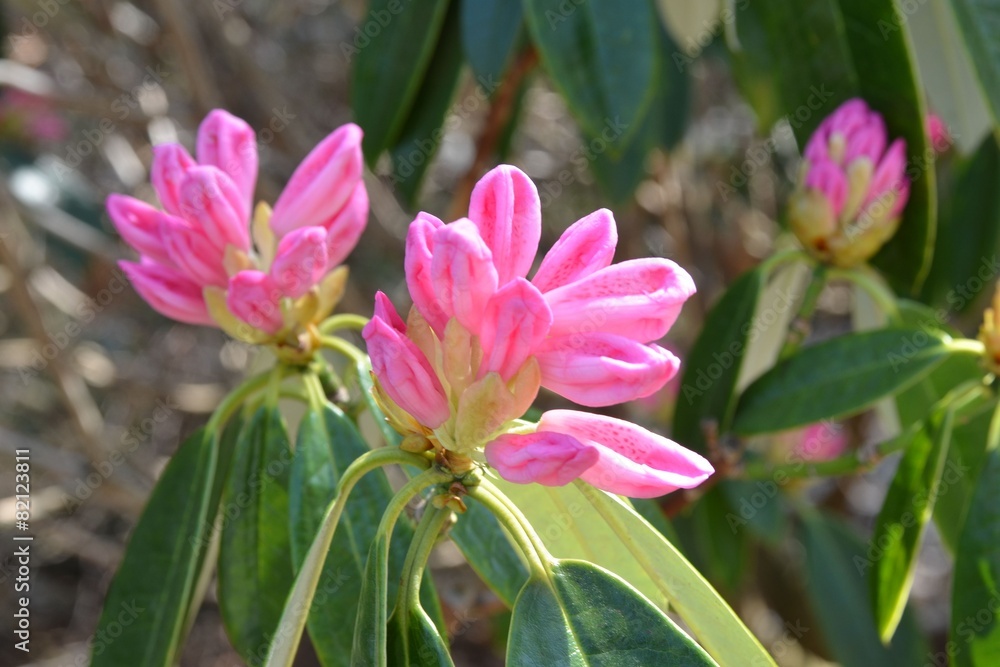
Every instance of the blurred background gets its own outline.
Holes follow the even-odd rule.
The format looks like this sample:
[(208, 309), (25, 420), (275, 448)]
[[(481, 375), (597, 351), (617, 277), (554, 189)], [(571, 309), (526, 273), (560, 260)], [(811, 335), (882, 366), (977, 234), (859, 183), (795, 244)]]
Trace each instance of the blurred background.
[[(131, 258), (103, 211), (103, 198), (117, 191), (155, 202), (148, 178), (152, 144), (178, 140), (191, 150), (199, 121), (211, 108), (224, 107), (256, 128), (262, 165), (257, 198), (272, 202), (298, 162), (332, 129), (352, 118), (355, 59), (379, 24), (362, 0), (296, 0), (277, 4), (260, 0), (5, 0), (0, 13), (0, 538), (0, 609), (11, 609), (16, 568), (12, 554), (14, 449), (31, 449), (32, 653), (16, 651), (5, 629), (0, 647), (0, 665), (84, 666), (104, 596), (150, 488), (183, 437), (205, 421), (221, 397), (252, 367), (268, 361), (216, 330), (177, 324), (156, 314), (129, 286), (115, 262)], [(784, 245), (779, 212), (795, 178), (799, 149), (787, 123), (767, 124), (748, 105), (737, 83), (718, 3), (664, 2), (660, 8), (663, 94), (651, 113), (656, 139), (615, 150), (629, 123), (610, 116), (606, 128), (582, 130), (516, 24), (510, 52), (495, 69), (457, 51), (451, 87), (424, 105), (438, 115), (425, 135), (410, 136), (417, 152), (392, 151), (374, 158), (366, 178), (373, 203), (368, 229), (349, 261), (352, 280), (342, 310), (368, 315), (376, 288), (403, 304), (402, 239), (415, 211), (425, 210), (449, 220), (464, 214), (474, 180), (501, 160), (529, 173), (542, 194), (545, 248), (572, 222), (599, 207), (613, 208), (621, 236), (617, 260), (650, 255), (672, 258), (692, 273), (699, 289), (666, 342), (682, 357), (702, 328), (705, 313), (732, 279)], [(745, 540), (726, 556), (727, 535), (687, 536), (690, 553), (782, 665), (826, 664), (836, 660), (795, 566), (805, 558), (803, 544), (788, 536), (770, 543)], [(960, 51), (949, 48), (940, 34), (956, 28), (941, 3), (927, 2), (908, 17), (913, 34), (929, 34), (918, 54), (932, 108), (940, 113), (954, 141), (938, 169), (978, 145), (987, 129), (985, 106)], [(434, 572), (451, 625), (457, 665), (501, 665), (507, 612), (447, 544), (435, 555)], [(866, 475), (798, 483), (782, 492), (816, 502), (866, 535), (892, 473), (883, 466)], [(950, 561), (932, 527), (916, 573), (915, 617), (932, 651), (947, 633)], [(218, 667), (243, 664), (226, 641), (211, 590), (184, 651), (182, 665)], [(880, 424), (870, 415), (781, 437), (766, 446), (779, 453), (819, 441), (840, 452), (878, 438)], [(816, 337), (847, 330), (852, 294), (834, 285), (821, 296)], [(679, 388), (620, 410), (650, 427), (667, 432)], [(972, 306), (956, 322), (972, 332), (981, 309)], [(666, 501), (667, 515), (683, 515), (687, 508)]]

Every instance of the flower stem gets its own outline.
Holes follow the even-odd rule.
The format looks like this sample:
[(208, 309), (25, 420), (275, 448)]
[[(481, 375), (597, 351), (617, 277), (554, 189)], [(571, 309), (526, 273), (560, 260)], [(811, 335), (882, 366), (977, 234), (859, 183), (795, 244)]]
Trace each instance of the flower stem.
[(985, 346), (981, 341), (962, 338), (960, 339), (954, 339), (948, 342), (946, 346), (950, 350), (954, 352), (970, 353), (979, 356), (985, 355)]
[(452, 511), (448, 508), (439, 508), (429, 505), (416, 529), (412, 543), (407, 553), (402, 572), (402, 586), (398, 596), (397, 611), (403, 614), (404, 624), (407, 612), (416, 604), (419, 597), (419, 591), (424, 571), (430, 555), (439, 534), (452, 516)]
[(779, 355), (779, 360), (792, 356), (799, 349), (811, 330), (810, 322), (817, 306), (819, 298), (826, 284), (827, 268), (824, 264), (818, 263), (815, 266), (798, 311), (790, 325), (787, 337)]
[(348, 329), (361, 330), (368, 323), (369, 319), (359, 315), (347, 313), (332, 316), (319, 324), (319, 331), (324, 334), (328, 334), (341, 329)]
[(861, 267), (851, 269), (831, 268), (828, 273), (830, 280), (842, 279), (853, 283), (865, 291), (872, 298), (892, 324), (898, 324), (902, 322), (896, 297), (892, 292)]
[(811, 258), (799, 249), (791, 249), (778, 252), (772, 255), (762, 262), (757, 268), (764, 273), (765, 278), (782, 266), (796, 261), (813, 262)]
[(330, 336), (322, 336), (320, 340), (322, 346), (340, 353), (355, 363), (360, 363), (365, 360), (366, 356), (362, 351), (352, 344), (345, 340), (338, 337)]
[(275, 371), (271, 370), (252, 377), (228, 394), (216, 408), (206, 427), (209, 432), (214, 432), (223, 426), (237, 409), (251, 396), (269, 384)]
[(508, 531), (522, 552), (533, 576), (547, 579), (549, 575), (549, 564), (552, 558), (539, 537), (523, 514), (495, 485), (484, 479), (480, 484), (469, 489), (469, 495), (483, 504), (500, 522)]

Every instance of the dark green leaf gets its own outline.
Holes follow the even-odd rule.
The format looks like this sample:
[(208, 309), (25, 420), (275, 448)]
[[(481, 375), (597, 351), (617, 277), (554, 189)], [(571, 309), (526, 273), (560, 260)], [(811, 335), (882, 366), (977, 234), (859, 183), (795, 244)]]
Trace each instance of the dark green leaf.
[(1000, 486), (1000, 449), (994, 446), (988, 451), (984, 465), (979, 475), (956, 550), (952, 596), (951, 639), (949, 645), (956, 644), (960, 649), (952, 655), (954, 667), (970, 667), (996, 664), (1000, 657), (1000, 625), (997, 621), (997, 613), (1000, 609)]
[(724, 491), (717, 486), (708, 491), (684, 512), (674, 517), (674, 523), (681, 540), (679, 544), (695, 566), (717, 587), (729, 596), (739, 590), (742, 580), (748, 573), (749, 544), (745, 527), (746, 522), (729, 503)]
[(288, 483), (292, 458), (288, 435), (282, 418), (276, 407), (260, 407), (243, 427), (223, 496), (223, 526), (219, 559), (219, 605), (227, 633), (234, 646), (247, 661), (264, 656), (280, 618), (285, 600), (293, 582), (289, 522)]
[[(128, 549), (107, 595), (92, 647), (91, 664), (95, 667), (115, 667), (126, 664), (138, 667), (169, 667), (178, 661), (196, 582), (203, 565), (204, 553), (211, 536), (216, 507), (211, 504), (213, 481), (217, 467), (218, 447), (211, 434), (199, 430), (185, 441), (163, 472), (131, 537)], [(113, 624), (116, 628), (114, 636), (107, 631)]]
[(408, 611), (405, 631), (401, 626), (399, 609), (395, 611), (389, 621), (388, 663), (392, 665), (405, 665), (409, 667), (453, 667), (448, 645), (422, 608), (417, 607)]
[(859, 412), (886, 396), (910, 386), (928, 373), (950, 354), (945, 339), (935, 331), (909, 327), (899, 327), (844, 335), (804, 349), (797, 354), (779, 363), (748, 387), (739, 401), (733, 429), (745, 435), (782, 431), (830, 418), (840, 418)]
[(642, 667), (653, 665), (717, 665), (714, 661), (664, 614), (624, 581), (606, 570), (587, 562), (563, 560), (550, 567), (551, 580), (530, 579), (520, 594), (514, 607), (507, 649), (507, 663), (511, 665)]
[(371, 544), (361, 585), (350, 663), (351, 667), (387, 667), (388, 581), (388, 535), (379, 535)]
[(499, 522), (492, 513), (474, 499), (466, 498), (467, 511), (458, 517), (458, 521), (451, 529), (450, 536), (479, 576), (497, 595), (508, 607), (512, 607), (518, 593), (528, 578), (528, 573), (519, 555), (514, 549)]
[(507, 0), (461, 0), (461, 36), (464, 53), (480, 84), (489, 94), (498, 86), (511, 62), (521, 31), (523, 12), (521, 3)]
[(955, 0), (951, 5), (955, 13), (979, 80), (989, 102), (995, 125), (1000, 126), (1000, 26), (1000, 4), (993, 0)]
[(355, 30), (353, 42), (342, 44), (342, 49), (349, 62), (355, 59), (351, 98), (357, 121), (364, 130), (363, 150), (368, 164), (373, 164), (382, 151), (394, 144), (414, 106), (420, 84), (424, 79), (447, 12), (449, 0), (427, 0), (418, 4), (396, 0), (371, 0), (365, 19)]
[(938, 492), (952, 431), (954, 412), (949, 408), (943, 408), (932, 414), (905, 449), (873, 530), (873, 541), (881, 550), (880, 558), (875, 562), (870, 580), (873, 608), (879, 634), (883, 642), (888, 643), (902, 617), (912, 584), (917, 555), (924, 529), (931, 515)]
[(673, 435), (677, 441), (696, 451), (706, 453), (703, 424), (706, 420), (714, 421), (723, 432), (726, 428), (736, 405), (735, 388), (747, 347), (756, 305), (764, 286), (764, 275), (760, 269), (751, 269), (733, 283), (708, 314), (702, 332), (685, 360), (673, 426)]
[(861, 543), (851, 531), (837, 522), (816, 513), (803, 518), (800, 536), (804, 549), (806, 590), (826, 644), (836, 661), (845, 667), (867, 667), (875, 665), (923, 665), (928, 654), (912, 614), (906, 613), (890, 647), (881, 644), (868, 601), (865, 578), (866, 571), (872, 567), (877, 545)]
[(406, 202), (412, 205), (416, 200), (421, 182), (438, 149), (446, 131), (442, 126), (451, 103), (463, 64), (460, 46), (459, 2), (452, 2), (440, 34), (439, 40), (414, 103), (397, 140), (391, 150), (393, 169), (390, 180)]
[(525, 0), (524, 8), (527, 24), (542, 61), (554, 84), (564, 94), (570, 108), (587, 134), (598, 135), (609, 125), (625, 127), (623, 140), (637, 130), (646, 108), (652, 99), (656, 66), (655, 39), (657, 21), (649, 0), (594, 0), (580, 4), (558, 0)]

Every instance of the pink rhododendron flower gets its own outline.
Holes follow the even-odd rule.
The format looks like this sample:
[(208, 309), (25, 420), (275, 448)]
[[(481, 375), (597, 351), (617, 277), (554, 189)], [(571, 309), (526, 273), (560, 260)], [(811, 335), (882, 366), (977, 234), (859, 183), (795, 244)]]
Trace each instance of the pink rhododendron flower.
[(273, 337), (298, 336), (302, 326), (327, 313), (346, 276), (334, 271), (356, 244), (366, 223), (369, 202), (362, 178), (361, 129), (348, 123), (327, 136), (303, 161), (276, 202), (273, 214), (265, 203), (252, 210), (259, 163), (255, 135), (247, 123), (220, 109), (207, 115), (198, 132), (195, 158), (177, 143), (155, 146), (151, 178), (163, 211), (126, 195), (111, 195), (107, 202), (108, 213), (123, 239), (141, 254), (140, 262), (121, 262), (138, 292), (159, 312), (183, 322), (221, 326), (235, 336), (257, 342)]
[(792, 451), (795, 457), (807, 461), (823, 461), (836, 458), (845, 452), (849, 443), (847, 435), (843, 428), (838, 425), (828, 422), (819, 422), (794, 432), (793, 436), (794, 440)]
[(598, 429), (586, 414), (560, 410), (536, 426), (519, 421), (542, 385), (584, 406), (606, 406), (654, 394), (677, 372), (679, 360), (654, 342), (666, 334), (695, 287), (688, 273), (667, 259), (643, 259), (611, 264), (618, 236), (611, 212), (599, 210), (570, 226), (542, 261), (533, 278), (528, 279), (541, 235), (540, 203), (534, 184), (520, 171), (505, 164), (483, 176), (473, 193), (468, 217), (447, 224), (425, 213), (418, 215), (408, 232), (405, 264), (408, 287), (414, 304), (405, 323), (382, 293), (378, 295), (374, 317), (364, 331), (377, 382), (376, 391), (390, 421), (417, 446), (435, 447), (480, 461), (484, 458), (511, 481), (564, 484), (580, 476), (600, 488), (638, 496), (658, 495), (702, 481), (712, 468), (703, 458), (644, 429), (604, 418)]
[(925, 127), (928, 139), (934, 151), (938, 154), (946, 152), (952, 146), (952, 138), (947, 126), (941, 117), (933, 113), (928, 113), (925, 118)]
[(806, 145), (798, 189), (789, 202), (789, 221), (791, 227), (808, 251), (822, 260), (838, 266), (850, 267), (864, 261), (876, 253), (895, 232), (909, 195), (909, 182), (906, 177), (906, 145), (902, 138), (889, 143), (883, 117), (870, 109), (863, 100), (855, 98), (844, 103), (821, 123)]

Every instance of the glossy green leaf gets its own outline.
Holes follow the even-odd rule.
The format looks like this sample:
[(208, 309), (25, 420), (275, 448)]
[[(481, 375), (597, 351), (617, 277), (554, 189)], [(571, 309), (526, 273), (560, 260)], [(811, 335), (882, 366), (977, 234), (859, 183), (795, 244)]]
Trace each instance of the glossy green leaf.
[(292, 455), (283, 419), (276, 407), (260, 407), (243, 427), (223, 496), (223, 526), (219, 556), (218, 591), (220, 610), (227, 633), (236, 650), (249, 661), (265, 655), (281, 615), (285, 600), (293, 582), (289, 521), (288, 486)]
[(985, 93), (991, 109), (995, 125), (1000, 126), (1000, 4), (994, 0), (954, 0), (951, 4), (956, 16), (982, 88)]
[[(562, 92), (571, 110), (588, 135), (599, 135), (608, 124), (625, 125), (624, 139), (637, 130), (646, 108), (652, 99), (656, 69), (655, 39), (657, 24), (652, 5), (646, 0), (593, 0), (580, 4), (558, 0), (525, 0), (523, 4), (530, 35), (539, 52), (542, 63), (557, 88)], [(610, 147), (611, 152), (620, 152), (614, 147)]]
[(745, 435), (782, 431), (830, 418), (841, 418), (861, 411), (884, 397), (910, 386), (931, 371), (949, 355), (945, 337), (932, 330), (908, 327), (897, 327), (873, 331), (843, 335), (807, 348), (779, 363), (749, 386), (739, 401), (733, 430)]
[(945, 407), (932, 414), (905, 449), (877, 519), (872, 538), (881, 550), (880, 557), (873, 566), (870, 579), (873, 610), (879, 634), (884, 643), (889, 643), (903, 614), (912, 584), (920, 542), (937, 497), (953, 426), (954, 411)]
[(621, 578), (593, 564), (581, 561), (563, 560), (550, 566), (549, 579), (533, 578), (528, 581), (514, 606), (507, 648), (507, 664), (565, 667), (647, 667), (653, 665), (717, 665), (714, 661), (664, 614)]
[(747, 665), (774, 666), (773, 660), (730, 607), (678, 550), (621, 499), (578, 482), (576, 487), (612, 531), (619, 549), (624, 547), (650, 576), (672, 610), (678, 614), (702, 646), (722, 665)]
[(354, 64), (351, 99), (357, 121), (365, 133), (362, 147), (368, 164), (373, 164), (382, 151), (395, 143), (413, 109), (417, 94), (433, 55), (449, 4), (449, 0), (426, 0), (418, 5), (397, 0), (370, 0), (364, 21), (355, 29), (354, 39), (343, 44), (341, 49), (348, 61)]
[(461, 40), (465, 56), (472, 68), (481, 87), (490, 92), (499, 85), (512, 61), (517, 43), (522, 31), (523, 10), (521, 3), (507, 0), (461, 0)]
[(745, 528), (746, 523), (738, 513), (739, 509), (730, 503), (726, 492), (721, 488), (722, 482), (707, 491), (694, 503), (673, 518), (680, 539), (677, 543), (684, 553), (705, 577), (726, 594), (732, 594), (738, 591), (745, 576), (749, 574), (747, 564), (749, 549), (748, 532)]
[(673, 436), (679, 442), (701, 453), (707, 453), (702, 424), (707, 420), (714, 421), (722, 433), (726, 430), (736, 405), (735, 389), (752, 331), (753, 318), (757, 302), (764, 287), (765, 276), (761, 270), (755, 268), (743, 274), (731, 285), (707, 315), (702, 331), (684, 362), (673, 425)]
[(387, 657), (388, 589), (389, 584), (388, 569), (389, 537), (383, 534), (378, 536), (371, 544), (361, 585), (350, 663), (351, 667), (387, 667)]
[(393, 167), (390, 181), (406, 202), (412, 205), (416, 200), (420, 185), (444, 137), (445, 130), (442, 125), (451, 104), (463, 65), (460, 41), (459, 3), (453, 1), (441, 30), (439, 39), (410, 113), (405, 122), (398, 139), (390, 150)]
[(974, 667), (996, 664), (1000, 657), (1000, 626), (996, 619), (1000, 606), (1000, 492), (1000, 449), (995, 442), (990, 442), (983, 467), (979, 474), (965, 521), (959, 537), (955, 558), (952, 598), (951, 634), (949, 646), (954, 643), (960, 649), (951, 656), (955, 667)]
[(467, 511), (458, 517), (458, 521), (451, 529), (450, 536), (462, 552), (469, 564), (477, 574), (497, 595), (508, 607), (512, 607), (519, 592), (528, 578), (528, 572), (519, 554), (514, 548), (499, 522), (493, 514), (473, 498), (466, 498)]
[[(193, 592), (203, 564), (204, 551), (210, 539), (216, 508), (211, 502), (214, 477), (217, 469), (218, 444), (209, 433), (198, 431), (185, 441), (163, 472), (130, 539), (128, 549), (108, 592), (91, 651), (91, 664), (97, 667), (115, 667), (126, 664), (138, 667), (168, 667), (175, 664), (179, 658)], [(114, 635), (107, 633), (112, 624), (116, 629)]]
[(388, 630), (388, 663), (392, 665), (405, 665), (409, 667), (453, 667), (448, 645), (424, 610), (420, 606), (408, 611), (404, 630), (400, 622), (401, 612), (397, 609), (390, 618)]
[(868, 601), (865, 577), (867, 571), (873, 564), (871, 556), (877, 556), (877, 546), (862, 543), (851, 531), (838, 522), (817, 514), (805, 515), (799, 533), (805, 556), (805, 570), (803, 574), (807, 593), (827, 646), (834, 659), (844, 667), (868, 667), (874, 665), (924, 665), (928, 654), (913, 615), (907, 611), (890, 647), (884, 646), (880, 640)]

